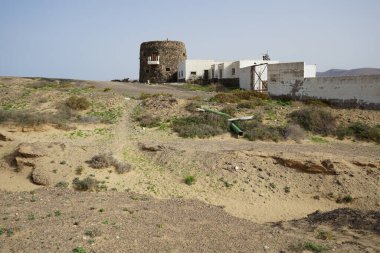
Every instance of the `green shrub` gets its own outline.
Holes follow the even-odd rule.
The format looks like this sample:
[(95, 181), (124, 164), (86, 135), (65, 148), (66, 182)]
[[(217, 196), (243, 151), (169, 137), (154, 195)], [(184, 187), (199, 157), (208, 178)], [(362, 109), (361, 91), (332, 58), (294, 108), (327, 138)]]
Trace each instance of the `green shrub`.
[(329, 248), (323, 245), (322, 245), (315, 243), (311, 242), (307, 242), (306, 244), (305, 242), (304, 249), (309, 250), (313, 252), (319, 253), (322, 252), (327, 251)]
[(75, 171), (76, 173), (76, 175), (82, 175), (83, 172), (85, 168), (82, 166), (78, 166)]
[(69, 185), (69, 183), (64, 181), (62, 181), (58, 182), (55, 186), (55, 187), (62, 188), (67, 188)]
[(380, 125), (375, 125), (377, 126), (372, 127), (364, 123), (356, 122), (348, 126), (349, 132), (352, 132), (354, 136), (358, 139), (363, 140), (370, 140), (380, 143)]
[(82, 247), (77, 247), (75, 248), (74, 248), (72, 252), (75, 253), (87, 253), (87, 251)]
[(185, 184), (189, 185), (193, 185), (194, 184), (196, 180), (195, 176), (190, 176), (192, 175), (185, 177), (184, 180)]
[(336, 118), (329, 112), (323, 109), (315, 107), (308, 107), (291, 113), (290, 116), (293, 120), (305, 129), (312, 132), (324, 135), (334, 134), (336, 130)]
[(369, 141), (373, 141), (377, 143), (380, 143), (380, 125), (373, 126), (373, 127), (361, 122), (354, 122), (347, 127), (343, 126), (341, 126), (337, 129), (336, 134), (338, 139), (342, 140), (347, 136), (354, 136), (356, 139)]
[(349, 203), (353, 201), (353, 197), (350, 195), (345, 195), (347, 196), (339, 197), (338, 198), (336, 201), (338, 203)]
[(292, 100), (286, 99), (276, 99), (271, 101), (275, 102), (277, 105), (284, 106), (291, 106), (292, 104)]
[(172, 129), (179, 134), (179, 136), (186, 138), (195, 138), (193, 137), (205, 138), (218, 135), (224, 133), (228, 131), (228, 125), (227, 120), (225, 117), (209, 113), (203, 113), (198, 115), (180, 118), (174, 120), (172, 124)]
[(74, 110), (85, 110), (89, 108), (91, 104), (86, 98), (82, 97), (74, 96), (70, 96), (66, 101), (66, 105), (70, 108)]
[(343, 140), (346, 136), (353, 136), (354, 133), (353, 132), (350, 128), (342, 126), (339, 126), (336, 131), (336, 135), (339, 140)]

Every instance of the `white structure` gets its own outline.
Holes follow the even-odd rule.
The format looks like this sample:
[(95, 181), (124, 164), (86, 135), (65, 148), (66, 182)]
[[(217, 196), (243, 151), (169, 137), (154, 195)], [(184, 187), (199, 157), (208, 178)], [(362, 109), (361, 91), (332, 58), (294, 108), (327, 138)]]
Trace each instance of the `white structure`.
[(215, 63), (214, 60), (186, 60), (182, 62), (181, 62), (178, 67), (178, 72), (177, 76), (179, 81), (182, 82), (192, 81), (200, 79), (210, 80), (210, 77), (209, 73), (211, 65)]
[(279, 62), (277, 61), (271, 61), (257, 60), (253, 62), (250, 61), (249, 64), (242, 65), (244, 66), (240, 68), (239, 79), (239, 86), (241, 89), (262, 91), (267, 89), (266, 85), (267, 81), (267, 78), (268, 64), (276, 64)]
[(304, 64), (304, 77), (307, 78), (312, 78), (316, 77), (316, 74), (317, 70), (316, 65), (308, 65)]
[(316, 70), (315, 65), (306, 65), (302, 62), (297, 62), (293, 63), (285, 63), (270, 65), (268, 67), (268, 92), (271, 97), (283, 97), (302, 100), (313, 99), (321, 99), (337, 105), (346, 107), (359, 106), (365, 108), (380, 109), (380, 75), (358, 76), (330, 77), (315, 77)]

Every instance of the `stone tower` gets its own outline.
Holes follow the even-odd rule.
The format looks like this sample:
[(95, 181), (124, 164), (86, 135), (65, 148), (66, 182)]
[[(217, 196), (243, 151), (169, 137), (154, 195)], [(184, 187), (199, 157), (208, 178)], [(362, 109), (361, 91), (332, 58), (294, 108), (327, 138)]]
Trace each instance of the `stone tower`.
[(148, 82), (148, 80), (152, 83), (176, 82), (177, 78), (178, 64), (187, 59), (186, 49), (184, 43), (179, 41), (157, 41), (143, 42), (140, 47), (140, 63), (139, 82)]

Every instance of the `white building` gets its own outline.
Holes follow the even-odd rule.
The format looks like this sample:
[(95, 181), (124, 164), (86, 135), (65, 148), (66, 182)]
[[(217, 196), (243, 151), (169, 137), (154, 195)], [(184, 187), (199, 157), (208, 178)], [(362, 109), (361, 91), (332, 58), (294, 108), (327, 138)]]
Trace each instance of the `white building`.
[[(249, 90), (253, 90), (262, 91), (267, 90), (268, 74), (268, 65), (275, 65), (279, 63), (279, 61), (262, 60), (249, 60), (227, 61), (222, 61), (218, 62), (213, 60), (184, 60), (178, 67), (178, 81), (181, 82), (197, 81), (198, 80), (209, 83), (216, 82), (220, 83), (228, 87), (234, 87)], [(308, 65), (304, 64), (304, 70), (303, 77), (307, 78), (316, 76), (316, 65)]]
[(182, 62), (181, 62), (178, 67), (178, 81), (180, 82), (184, 82), (198, 80), (200, 79), (205, 80), (209, 80), (210, 76), (209, 72), (212, 64), (216, 63), (215, 62), (214, 60), (186, 60)]
[(255, 60), (254, 62), (250, 61), (243, 65), (242, 63), (242, 66), (239, 71), (239, 86), (241, 89), (262, 91), (267, 89), (266, 85), (267, 81), (268, 64), (276, 64), (280, 62), (276, 61), (273, 61)]

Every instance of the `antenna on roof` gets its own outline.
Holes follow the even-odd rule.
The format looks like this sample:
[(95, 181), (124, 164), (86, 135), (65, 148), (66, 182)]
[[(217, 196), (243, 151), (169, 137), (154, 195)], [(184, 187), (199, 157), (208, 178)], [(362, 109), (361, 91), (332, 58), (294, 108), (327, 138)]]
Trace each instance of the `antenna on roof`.
[(269, 54), (267, 49), (267, 51), (264, 55), (263, 53), (263, 57), (262, 57), (264, 61), (270, 61), (270, 57)]

